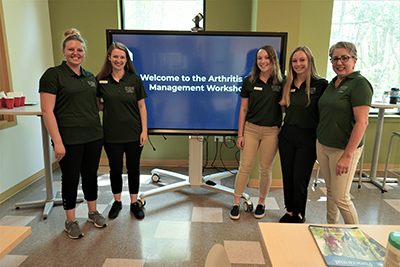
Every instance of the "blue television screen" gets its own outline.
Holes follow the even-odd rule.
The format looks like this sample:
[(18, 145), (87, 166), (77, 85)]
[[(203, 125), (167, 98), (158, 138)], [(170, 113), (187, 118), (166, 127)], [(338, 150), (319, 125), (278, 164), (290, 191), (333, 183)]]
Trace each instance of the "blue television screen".
[(257, 49), (265, 45), (271, 45), (276, 49), (281, 67), (284, 73), (286, 51), (287, 33), (247, 32), (183, 32), (161, 31), (111, 30), (107, 30), (107, 43), (108, 47), (112, 42), (122, 42), (130, 50), (133, 63), (138, 74), (141, 78), (147, 93), (146, 104), (148, 116), (148, 129), (151, 134), (223, 135), (232, 135), (237, 133), (240, 102), (240, 92), (243, 80), (251, 71), (254, 62)]

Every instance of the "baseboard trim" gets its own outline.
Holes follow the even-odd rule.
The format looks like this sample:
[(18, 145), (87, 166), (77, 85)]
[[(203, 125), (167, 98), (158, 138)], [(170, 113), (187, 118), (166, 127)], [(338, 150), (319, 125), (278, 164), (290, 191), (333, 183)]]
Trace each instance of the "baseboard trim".
[[(0, 204), (2, 203), (13, 196), (29, 186), (40, 179), (45, 176), (45, 171), (46, 170), (42, 169), (24, 180), (5, 191), (1, 193), (0, 194)], [(59, 165), (57, 161), (56, 161), (52, 163), (52, 170), (54, 170), (59, 167)]]

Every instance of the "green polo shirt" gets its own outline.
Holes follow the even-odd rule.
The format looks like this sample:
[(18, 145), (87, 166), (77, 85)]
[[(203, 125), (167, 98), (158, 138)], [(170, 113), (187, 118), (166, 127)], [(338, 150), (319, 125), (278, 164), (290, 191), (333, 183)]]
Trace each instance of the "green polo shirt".
[[(317, 138), (321, 144), (330, 147), (341, 149), (345, 149), (350, 138), (355, 122), (353, 108), (358, 106), (365, 105), (369, 105), (370, 107), (373, 93), (373, 88), (367, 79), (361, 75), (359, 71), (355, 71), (344, 79), (336, 89), (334, 85), (337, 78), (336, 76), (329, 84), (319, 101), (320, 121), (317, 128)], [(361, 141), (358, 147), (362, 146), (362, 141)]]
[(287, 107), (285, 107), (285, 114), (284, 123), (293, 126), (304, 129), (316, 129), (319, 120), (318, 101), (322, 95), (328, 85), (328, 81), (324, 79), (316, 79), (311, 76), (310, 83), (310, 103), (308, 106), (308, 96), (306, 86), (306, 82), (303, 82), (299, 88), (297, 88), (292, 84), (290, 96), (290, 105)]
[(139, 141), (142, 128), (140, 113), (138, 105), (138, 101), (147, 97), (143, 84), (139, 76), (130, 72), (126, 72), (122, 79), (118, 83), (114, 80), (111, 74), (99, 81), (98, 90), (98, 96), (103, 99), (104, 104), (103, 115), (103, 125), (105, 142), (112, 143), (123, 143)]
[(85, 143), (103, 138), (103, 132), (100, 120), (96, 94), (97, 83), (93, 74), (81, 68), (81, 75), (79, 76), (69, 68), (64, 60), (61, 65), (47, 69), (40, 79), (39, 86), (39, 92), (42, 92), (56, 95), (56, 101), (54, 109), (54, 113), (56, 118), (60, 134), (64, 144), (70, 145)]
[(272, 79), (269, 79), (266, 84), (261, 80), (259, 78), (253, 83), (250, 82), (250, 76), (247, 76), (243, 82), (241, 91), (240, 93), (240, 97), (249, 99), (248, 110), (246, 117), (246, 121), (250, 122), (259, 126), (274, 126), (281, 127), (282, 121), (282, 112), (279, 103), (282, 97), (282, 93), (283, 83), (275, 85), (272, 84)]

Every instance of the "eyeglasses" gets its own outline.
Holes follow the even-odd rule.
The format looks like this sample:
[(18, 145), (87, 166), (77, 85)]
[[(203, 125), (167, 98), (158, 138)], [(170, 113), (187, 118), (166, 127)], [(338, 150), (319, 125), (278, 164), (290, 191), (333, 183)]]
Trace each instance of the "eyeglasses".
[(343, 56), (338, 58), (337, 57), (333, 58), (330, 59), (331, 63), (334, 64), (338, 62), (339, 60), (343, 63), (349, 62), (347, 61), (351, 58), (356, 58), (352, 56)]

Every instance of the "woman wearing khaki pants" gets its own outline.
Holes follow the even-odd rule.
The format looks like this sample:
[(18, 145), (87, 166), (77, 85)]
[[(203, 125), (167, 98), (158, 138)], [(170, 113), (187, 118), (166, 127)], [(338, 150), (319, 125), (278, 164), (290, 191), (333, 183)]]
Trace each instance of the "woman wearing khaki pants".
[(273, 47), (268, 45), (260, 48), (257, 53), (251, 74), (245, 78), (240, 95), (241, 97), (241, 104), (239, 118), (237, 145), (241, 152), (241, 157), (239, 169), (236, 179), (234, 195), (234, 203), (230, 215), (231, 219), (240, 219), (239, 206), (239, 201), (242, 196), (248, 180), (257, 152), (259, 150), (260, 164), (259, 201), (254, 216), (261, 219), (265, 214), (265, 199), (269, 191), (271, 183), (271, 172), (274, 159), (277, 151), (278, 137), (279, 131), (282, 121), (282, 112), (279, 103), (281, 96), (283, 78), (280, 69), (276, 52)]

